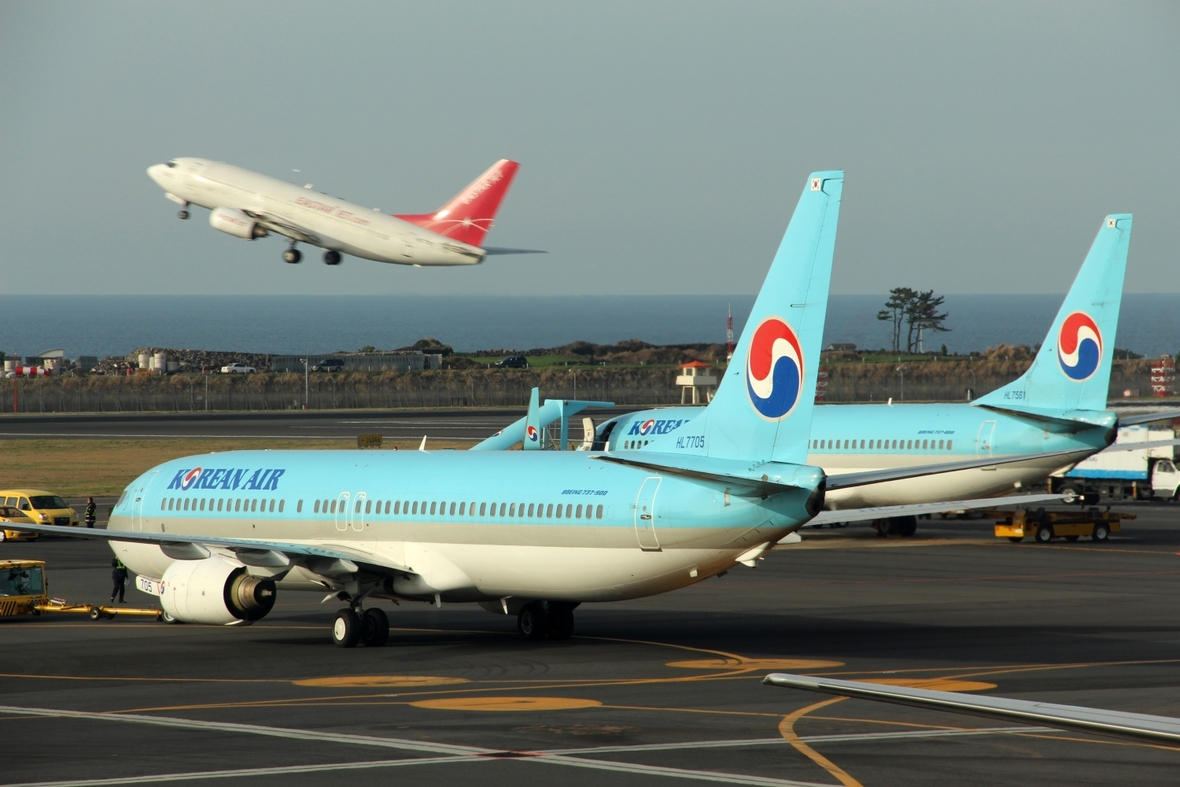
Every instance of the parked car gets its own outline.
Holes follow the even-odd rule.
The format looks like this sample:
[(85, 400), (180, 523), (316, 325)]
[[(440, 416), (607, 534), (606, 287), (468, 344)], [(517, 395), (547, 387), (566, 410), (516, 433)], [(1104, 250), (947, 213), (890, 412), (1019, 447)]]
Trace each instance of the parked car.
[(257, 368), (241, 363), (232, 363), (221, 368), (221, 373), (225, 374), (234, 373), (253, 373), (257, 372)]
[(79, 523), (77, 512), (66, 504), (60, 496), (41, 490), (27, 489), (0, 490), (0, 506), (16, 508), (31, 520), (34, 524), (77, 527)]
[(3, 529), (3, 523), (12, 522), (29, 525), (38, 524), (14, 506), (0, 506), (0, 541), (25, 539), (36, 540), (39, 534), (16, 530)]
[(502, 359), (494, 364), (496, 367), (505, 368), (526, 369), (530, 367), (527, 360), (524, 355), (515, 354)]
[(342, 359), (336, 358), (328, 358), (320, 361), (311, 367), (311, 371), (316, 372), (338, 372), (344, 370), (344, 363)]

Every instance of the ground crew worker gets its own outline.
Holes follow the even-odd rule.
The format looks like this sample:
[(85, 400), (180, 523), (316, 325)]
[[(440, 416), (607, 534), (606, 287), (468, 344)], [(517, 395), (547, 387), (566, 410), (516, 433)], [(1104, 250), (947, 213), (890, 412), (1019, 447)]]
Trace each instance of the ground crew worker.
[(93, 498), (89, 496), (85, 510), (85, 517), (86, 527), (93, 528), (96, 520), (96, 505)]
[(128, 571), (125, 565), (117, 557), (112, 560), (112, 577), (113, 585), (111, 597), (111, 603), (115, 603), (115, 596), (118, 595), (118, 599), (120, 603), (125, 603), (124, 596), (125, 586), (128, 576)]

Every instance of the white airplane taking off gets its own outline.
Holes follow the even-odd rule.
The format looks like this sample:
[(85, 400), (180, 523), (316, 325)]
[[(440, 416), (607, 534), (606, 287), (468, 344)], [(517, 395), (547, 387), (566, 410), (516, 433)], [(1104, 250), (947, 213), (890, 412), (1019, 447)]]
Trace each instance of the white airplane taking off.
[(300, 263), (302, 256), (295, 243), (302, 242), (325, 249), (323, 260), (327, 265), (339, 265), (343, 253), (380, 262), (418, 266), (448, 266), (480, 264), (488, 254), (536, 253), (532, 250), (483, 247), (482, 242), (493, 223), (496, 212), (520, 165), (507, 159), (500, 160), (435, 213), (426, 214), (389, 215), (311, 190), (311, 184), (301, 187), (228, 164), (197, 158), (179, 158), (147, 168), (147, 173), (164, 190), (167, 198), (183, 206), (177, 216), (187, 220), (189, 204), (211, 209), (210, 223), (215, 229), (249, 241), (274, 233), (288, 237), (292, 243), (282, 256), (287, 263)]

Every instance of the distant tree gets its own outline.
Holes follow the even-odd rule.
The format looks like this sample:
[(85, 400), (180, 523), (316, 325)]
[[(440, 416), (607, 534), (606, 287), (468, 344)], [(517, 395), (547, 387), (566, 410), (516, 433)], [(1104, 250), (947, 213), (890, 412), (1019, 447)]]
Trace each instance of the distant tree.
[(376, 348), (372, 345), (368, 345), (357, 350), (357, 352), (363, 354), (369, 354), (377, 352)]
[(890, 297), (885, 304), (886, 308), (878, 312), (876, 319), (890, 323), (892, 352), (900, 352), (900, 342), (901, 330), (909, 307), (918, 293), (908, 287), (899, 287), (890, 290)]
[(933, 290), (917, 293), (906, 311), (906, 320), (908, 328), (907, 337), (907, 351), (911, 352), (922, 349), (922, 336), (925, 331), (944, 332), (951, 330), (943, 325), (949, 313), (939, 313), (938, 309), (945, 301), (945, 296), (934, 296)]

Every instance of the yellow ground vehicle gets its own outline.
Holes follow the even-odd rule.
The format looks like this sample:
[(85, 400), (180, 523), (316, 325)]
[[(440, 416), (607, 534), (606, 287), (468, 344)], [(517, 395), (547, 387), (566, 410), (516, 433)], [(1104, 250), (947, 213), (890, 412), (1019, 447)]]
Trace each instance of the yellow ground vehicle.
[(60, 526), (79, 526), (78, 513), (66, 504), (60, 496), (43, 490), (25, 489), (14, 490), (0, 490), (0, 505), (18, 508), (36, 524)]
[(34, 540), (38, 539), (38, 534), (17, 530), (3, 529), (3, 522), (15, 522), (23, 524), (37, 524), (16, 507), (0, 505), (0, 541), (25, 539), (26, 540)]
[(70, 604), (61, 599), (49, 598), (44, 560), (0, 560), (0, 618), (22, 615), (37, 615), (56, 612), (86, 614), (93, 620), (113, 618), (117, 615), (150, 617), (160, 620), (162, 615), (160, 609), (101, 606)]
[(1047, 543), (1055, 538), (1062, 537), (1071, 542), (1085, 536), (1097, 542), (1106, 541), (1112, 532), (1121, 532), (1120, 521), (1137, 518), (1133, 514), (1111, 513), (1108, 507), (1104, 512), (1095, 506), (1085, 510), (1066, 512), (1046, 512), (1042, 507), (1034, 510), (1020, 509), (1011, 513), (1002, 514), (1003, 518), (995, 523), (994, 532), (996, 537), (1005, 537), (1014, 543), (1019, 543), (1028, 535), (1033, 535), (1037, 543)]

